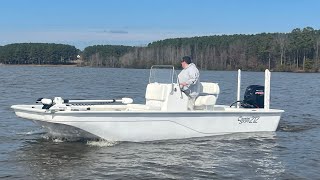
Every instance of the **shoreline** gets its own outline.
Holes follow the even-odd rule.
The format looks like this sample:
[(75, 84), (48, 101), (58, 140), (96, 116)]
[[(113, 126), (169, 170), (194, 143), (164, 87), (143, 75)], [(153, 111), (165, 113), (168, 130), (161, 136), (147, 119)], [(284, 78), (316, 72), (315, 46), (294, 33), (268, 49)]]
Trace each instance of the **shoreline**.
[[(59, 64), (56, 65), (52, 64), (44, 64), (40, 65), (34, 64), (1, 64), (0, 62), (0, 67), (3, 66), (22, 66), (39, 67), (94, 67), (92, 66), (85, 66), (78, 64), (67, 64), (69, 65)], [(291, 71), (274, 71), (270, 70), (273, 72), (279, 72), (294, 73), (298, 73), (302, 74), (307, 73), (320, 73), (320, 72), (310, 72), (301, 70)], [(251, 72), (264, 72), (262, 71), (252, 71), (244, 70), (242, 71)], [(237, 71), (235, 70), (217, 70), (220, 71)], [(111, 68), (109, 67), (97, 67), (100, 68)], [(124, 68), (127, 69), (137, 69), (135, 68)], [(202, 70), (205, 71), (209, 71), (207, 70)], [(119, 68), (121, 68), (120, 66)]]
[(61, 66), (66, 67), (81, 67), (83, 66), (79, 66), (78, 64), (67, 64), (69, 65), (59, 64), (55, 65), (51, 64), (44, 64), (38, 65), (40, 64), (36, 65), (38, 64), (0, 64), (0, 66), (24, 66), (39, 67), (63, 67)]

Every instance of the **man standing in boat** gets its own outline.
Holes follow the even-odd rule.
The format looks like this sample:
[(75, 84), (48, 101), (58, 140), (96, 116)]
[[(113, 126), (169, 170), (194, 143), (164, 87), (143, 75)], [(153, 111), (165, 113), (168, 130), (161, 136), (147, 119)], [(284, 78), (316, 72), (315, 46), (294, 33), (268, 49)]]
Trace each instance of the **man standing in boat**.
[(188, 108), (192, 110), (193, 110), (193, 108), (195, 100), (199, 94), (200, 90), (200, 75), (199, 71), (194, 63), (192, 63), (191, 58), (188, 56), (184, 56), (181, 61), (181, 65), (183, 69), (179, 74), (178, 77), (179, 82), (181, 89), (189, 98)]

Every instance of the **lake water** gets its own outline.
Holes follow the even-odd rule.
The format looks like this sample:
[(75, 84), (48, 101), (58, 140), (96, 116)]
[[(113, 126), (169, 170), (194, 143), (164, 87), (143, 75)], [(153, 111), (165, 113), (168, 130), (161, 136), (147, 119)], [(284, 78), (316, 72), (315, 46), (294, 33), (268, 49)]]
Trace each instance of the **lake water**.
[[(276, 72), (272, 73), (271, 108), (285, 109), (277, 131), (268, 133), (245, 133), (210, 137), (137, 143), (123, 142), (93, 142), (66, 142), (56, 139), (50, 139), (41, 128), (31, 122), (16, 117), (10, 106), (14, 104), (27, 104), (34, 103), (37, 98), (59, 96), (71, 99), (97, 99), (120, 98), (126, 96), (133, 97), (135, 102), (143, 103), (145, 89), (148, 80), (149, 70), (134, 69), (116, 69), (76, 67), (43, 67), (21, 66), (0, 66), (0, 178), (17, 179), (182, 179), (320, 179), (320, 74), (280, 73)], [(233, 71), (201, 71), (201, 81), (219, 82), (221, 90), (217, 104), (231, 104), (236, 100), (237, 72)], [(264, 72), (242, 72), (242, 94), (247, 86), (251, 84), (264, 84)]]

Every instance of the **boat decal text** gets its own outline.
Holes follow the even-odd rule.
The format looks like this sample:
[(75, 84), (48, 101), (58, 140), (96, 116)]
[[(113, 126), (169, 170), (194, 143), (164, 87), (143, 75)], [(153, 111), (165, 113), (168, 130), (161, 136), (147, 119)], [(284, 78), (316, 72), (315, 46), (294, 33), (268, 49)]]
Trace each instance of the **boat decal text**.
[(238, 118), (239, 124), (248, 123), (258, 123), (259, 118), (261, 117), (258, 116), (241, 116)]

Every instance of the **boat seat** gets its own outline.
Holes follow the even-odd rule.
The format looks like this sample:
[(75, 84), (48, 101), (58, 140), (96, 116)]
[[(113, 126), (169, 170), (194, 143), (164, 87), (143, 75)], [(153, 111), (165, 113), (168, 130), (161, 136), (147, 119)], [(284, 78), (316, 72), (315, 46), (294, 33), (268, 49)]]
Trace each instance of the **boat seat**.
[(171, 85), (167, 84), (155, 83), (150, 83), (147, 85), (145, 97), (146, 101), (146, 106), (148, 106), (150, 110), (151, 109), (160, 109), (164, 108), (164, 102), (165, 102), (167, 98), (169, 93), (170, 93)]
[(153, 83), (149, 83), (147, 86), (145, 97), (147, 100), (151, 100), (164, 101), (166, 99), (167, 91), (167, 86), (165, 84)]
[(204, 106), (213, 105), (216, 103), (217, 98), (215, 96), (211, 95), (208, 95), (204, 96), (200, 96), (196, 99), (195, 104), (195, 106), (199, 106), (206, 105)]
[(220, 91), (220, 89), (218, 83), (217, 83), (201, 82), (200, 85), (200, 96), (201, 94), (205, 95), (210, 94), (216, 95), (219, 95)]
[(198, 97), (196, 98), (194, 106), (194, 109), (199, 110), (213, 110), (213, 108), (216, 103), (220, 90), (218, 83), (201, 82), (200, 88), (200, 92)]

